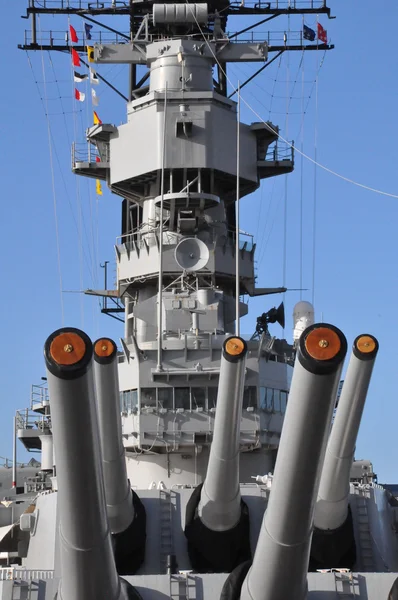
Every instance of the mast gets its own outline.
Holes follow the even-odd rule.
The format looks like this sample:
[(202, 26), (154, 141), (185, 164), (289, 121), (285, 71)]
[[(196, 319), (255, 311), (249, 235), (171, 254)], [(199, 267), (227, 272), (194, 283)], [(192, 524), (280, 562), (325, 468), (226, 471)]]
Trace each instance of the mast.
[[(301, 31), (278, 35), (254, 31), (258, 25), (285, 15), (331, 15), (324, 0), (308, 0), (301, 3), (231, 4), (224, 0), (215, 0), (211, 3), (89, 2), (82, 1), (30, 3), (26, 16), (43, 19), (40, 34), (27, 32), (21, 48), (70, 53), (68, 32), (45, 31), (44, 20), (50, 15), (67, 15), (77, 27), (77, 16), (93, 25), (90, 60), (98, 69), (102, 84), (115, 88), (100, 72), (103, 65), (127, 65), (129, 72), (126, 122), (118, 126), (102, 122), (86, 129), (87, 156), (72, 152), (72, 170), (76, 174), (105, 182), (112, 193), (121, 198), (122, 230), (116, 243), (117, 289), (90, 290), (86, 293), (103, 297), (103, 312), (117, 319), (124, 312), (125, 324), (123, 350), (118, 361), (125, 449), (145, 452), (159, 479), (159, 454), (168, 455), (161, 472), (167, 481), (189, 483), (204, 481), (213, 433), (223, 345), (231, 334), (240, 335), (240, 320), (248, 310), (239, 297), (280, 293), (284, 287), (256, 287), (254, 240), (240, 233), (239, 200), (258, 189), (262, 180), (292, 172), (294, 165), (293, 144), (281, 142), (278, 126), (266, 121), (241, 123), (241, 90), (285, 51), (330, 50), (330, 44), (308, 42)], [(278, 443), (268, 430), (261, 407), (265, 369), (273, 368), (259, 335), (250, 339), (241, 410), (247, 418), (237, 445), (264, 451), (270, 468)], [(255, 75), (239, 83), (237, 91), (232, 89), (227, 73), (228, 63), (260, 63)], [(230, 34), (228, 18), (243, 15), (257, 16), (259, 22)], [(281, 339), (272, 351), (280, 362), (293, 363), (293, 348)], [(88, 65), (84, 33), (78, 29), (73, 49), (80, 54), (81, 62)], [(109, 25), (110, 16), (124, 17), (128, 27), (127, 34)], [(145, 472), (150, 481), (136, 479), (143, 473), (127, 471), (129, 479), (145, 486), (153, 479), (150, 468)], [(138, 465), (140, 455), (129, 454), (128, 469)], [(274, 395), (288, 388), (287, 376)], [(281, 309), (270, 309), (282, 319)], [(243, 479), (251, 475), (241, 471)]]
[(237, 174), (236, 181), (236, 228), (235, 232), (236, 248), (236, 288), (235, 292), (236, 308), (236, 323), (235, 332), (236, 336), (240, 336), (240, 315), (239, 310), (240, 284), (239, 275), (240, 277), (239, 264), (239, 211), (240, 189), (239, 185), (240, 169), (240, 84), (238, 81), (237, 92), (238, 97), (237, 108), (237, 139), (236, 143), (237, 147), (237, 161), (236, 170)]

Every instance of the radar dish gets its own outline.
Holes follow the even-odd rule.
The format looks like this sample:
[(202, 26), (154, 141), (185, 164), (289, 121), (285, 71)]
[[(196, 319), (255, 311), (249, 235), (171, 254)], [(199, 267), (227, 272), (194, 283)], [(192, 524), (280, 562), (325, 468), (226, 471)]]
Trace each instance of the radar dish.
[(180, 268), (186, 271), (196, 271), (202, 269), (207, 265), (209, 258), (209, 250), (204, 242), (197, 238), (186, 238), (181, 240), (175, 249), (175, 260)]

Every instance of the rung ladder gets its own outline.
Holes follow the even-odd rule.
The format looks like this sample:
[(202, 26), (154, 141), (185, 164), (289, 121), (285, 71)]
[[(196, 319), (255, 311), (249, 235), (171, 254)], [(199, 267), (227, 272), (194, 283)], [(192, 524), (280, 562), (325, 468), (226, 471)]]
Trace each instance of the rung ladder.
[(161, 563), (163, 568), (163, 572), (167, 572), (167, 560), (169, 555), (173, 554), (172, 515), (172, 510), (170, 492), (165, 490), (160, 490), (160, 547)]
[(355, 581), (351, 572), (346, 573), (342, 572), (334, 572), (336, 596), (339, 600), (347, 600), (352, 598), (356, 598), (355, 585), (356, 581)]
[(356, 498), (358, 534), (359, 536), (358, 543), (358, 547), (360, 560), (361, 570), (365, 572), (375, 572), (375, 568), (372, 539), (371, 536), (369, 522), (367, 498), (358, 494)]

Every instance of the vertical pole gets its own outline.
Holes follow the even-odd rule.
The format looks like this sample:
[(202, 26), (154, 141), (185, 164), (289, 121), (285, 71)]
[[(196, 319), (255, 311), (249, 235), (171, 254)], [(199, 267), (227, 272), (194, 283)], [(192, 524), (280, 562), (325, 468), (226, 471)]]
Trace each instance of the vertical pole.
[[(32, 12), (31, 17), (32, 36), (32, 44), (36, 45), (37, 43), (36, 23), (36, 14)], [(33, 3), (32, 6), (33, 7), (34, 7)]]
[(163, 215), (164, 193), (165, 158), (166, 150), (166, 130), (167, 108), (167, 83), (166, 81), (164, 93), (164, 111), (163, 134), (162, 164), (161, 171), (161, 190), (160, 213), (160, 221), (159, 234), (160, 238), (159, 243), (159, 280), (158, 287), (159, 285), (158, 302), (158, 345), (157, 368), (158, 372), (162, 370), (162, 302), (163, 270)]
[(131, 298), (130, 296), (127, 292), (125, 295), (125, 340), (127, 341), (131, 334), (132, 327), (131, 320), (129, 316), (131, 312)]
[[(133, 98), (132, 92), (136, 89), (136, 64), (131, 64), (129, 68), (129, 83), (128, 98), (131, 102)], [(134, 35), (134, 9), (133, 0), (130, 0), (130, 40), (133, 41)]]
[(238, 80), (237, 92), (238, 96), (237, 109), (237, 161), (236, 170), (237, 174), (236, 183), (236, 202), (235, 206), (236, 220), (235, 243), (236, 275), (236, 288), (235, 292), (236, 296), (236, 310), (235, 333), (236, 337), (240, 335), (239, 303), (240, 282), (239, 281), (239, 260), (240, 256), (239, 251), (239, 209), (240, 187), (240, 83)]
[(17, 420), (16, 416), (14, 416), (13, 423), (13, 453), (12, 476), (12, 488), (16, 489), (17, 485)]

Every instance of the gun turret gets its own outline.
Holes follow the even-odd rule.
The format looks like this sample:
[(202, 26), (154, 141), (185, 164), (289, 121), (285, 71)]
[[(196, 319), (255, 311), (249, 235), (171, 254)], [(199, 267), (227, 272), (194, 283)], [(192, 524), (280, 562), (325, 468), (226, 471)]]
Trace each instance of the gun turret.
[(66, 328), (55, 331), (47, 340), (44, 349), (50, 398), (53, 435), (57, 464), (58, 506), (60, 524), (59, 535), (61, 578), (59, 597), (65, 600), (80, 600), (84, 598), (104, 598), (115, 600), (130, 598), (137, 594), (132, 586), (118, 577), (113, 554), (111, 536), (106, 509), (99, 441), (98, 425), (95, 404), (92, 365), (92, 343), (86, 334), (74, 328)]
[(354, 458), (355, 446), (367, 393), (378, 349), (378, 341), (373, 336), (365, 334), (355, 338), (352, 352), (330, 436), (328, 441), (315, 510), (314, 521), (315, 526), (312, 544), (310, 567), (314, 570), (319, 568), (344, 567), (352, 568), (355, 562), (355, 543), (351, 515), (349, 508), (350, 474)]
[[(295, 364), (285, 419), (282, 431), (271, 491), (252, 565), (243, 582), (240, 595), (242, 600), (304, 600), (307, 588), (307, 573), (312, 530), (313, 512), (330, 423), (341, 370), (347, 347), (344, 335), (335, 327), (325, 324), (315, 324), (305, 330), (299, 340)], [(239, 574), (234, 572), (226, 582), (222, 595), (223, 599), (235, 597), (237, 581), (243, 580), (241, 565)]]
[(124, 449), (122, 438), (122, 427), (120, 411), (118, 372), (117, 367), (117, 348), (115, 342), (108, 338), (101, 338), (94, 343), (94, 376), (103, 473), (108, 518), (111, 531), (114, 535), (116, 564), (119, 575), (134, 574), (144, 560), (146, 532), (146, 518), (145, 509), (138, 496), (131, 489), (127, 474)]
[(240, 430), (247, 347), (246, 342), (238, 337), (231, 337), (224, 341), (221, 359), (220, 374), (213, 439), (211, 447), (207, 472), (204, 483), (196, 488), (188, 504), (185, 533), (188, 539), (188, 549), (192, 565), (198, 571), (228, 572), (250, 557), (249, 528), (248, 510), (240, 495), (239, 474)]

